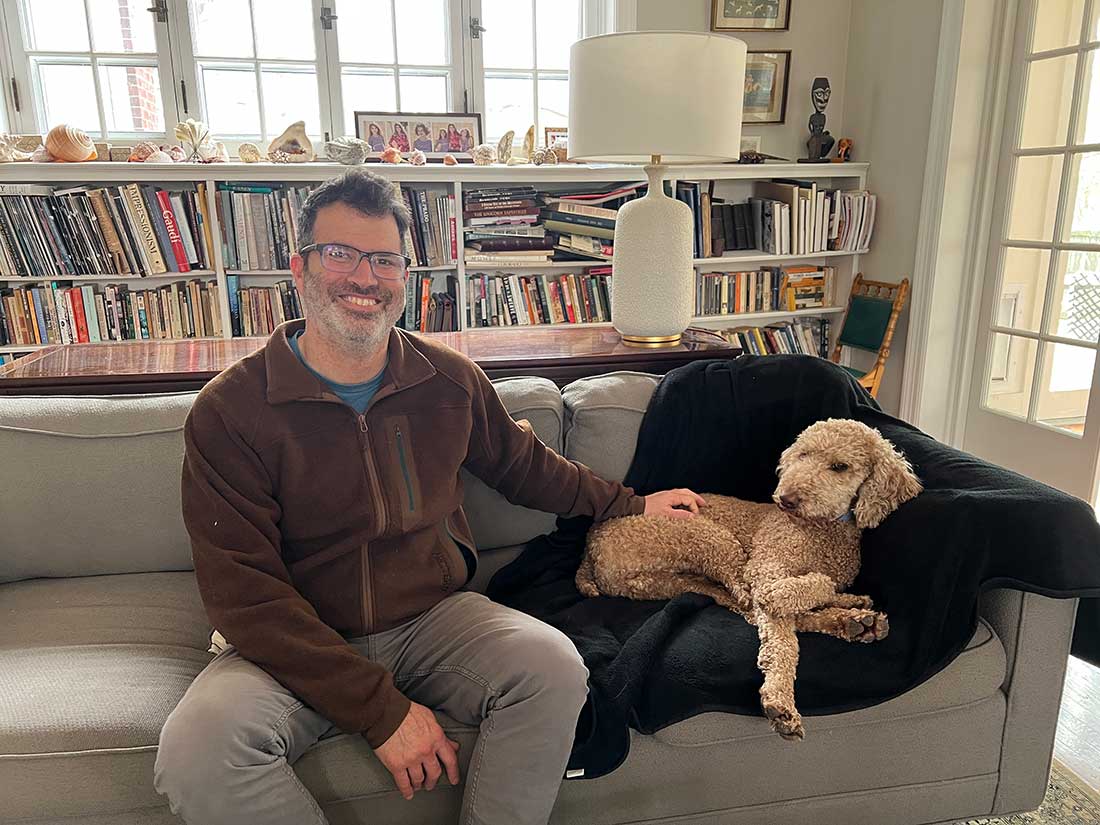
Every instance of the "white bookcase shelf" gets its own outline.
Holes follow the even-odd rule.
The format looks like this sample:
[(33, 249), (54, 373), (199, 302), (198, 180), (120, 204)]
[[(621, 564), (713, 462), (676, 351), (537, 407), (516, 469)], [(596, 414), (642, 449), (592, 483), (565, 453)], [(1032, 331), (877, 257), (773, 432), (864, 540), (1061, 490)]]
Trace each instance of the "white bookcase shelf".
[[(224, 267), (213, 195), (218, 182), (319, 183), (354, 168), (362, 168), (412, 187), (442, 184), (451, 188), (458, 206), (462, 203), (463, 188), (528, 184), (546, 190), (572, 185), (646, 182), (642, 167), (606, 164), (592, 165), (566, 163), (548, 166), (476, 166), (468, 163), (455, 166), (370, 163), (360, 167), (349, 167), (334, 163), (280, 164), (267, 163), (169, 164), (88, 162), (84, 163), (0, 163), (0, 184), (33, 184), (58, 186), (111, 185), (134, 182), (168, 185), (184, 182), (205, 183), (212, 221), (214, 269), (149, 276), (105, 276), (0, 278), (0, 285), (38, 284), (54, 281), (150, 283), (197, 278), (218, 280), (221, 318), (227, 339), (231, 334), (226, 275), (248, 278), (290, 278), (290, 270), (232, 270)], [(668, 165), (667, 180), (714, 181), (717, 195), (730, 199), (750, 195), (753, 181), (780, 178), (814, 179), (839, 188), (864, 189), (868, 170), (867, 163), (823, 164), (768, 163), (764, 164)], [(694, 260), (695, 273), (734, 270), (748, 264), (774, 264), (831, 259), (838, 270), (836, 300), (845, 300), (853, 276), (858, 270), (859, 252), (825, 251), (802, 255), (771, 255), (754, 249)], [(503, 264), (459, 261), (452, 265), (412, 268), (417, 273), (455, 273), (459, 285), (458, 328), (467, 329), (466, 279), (468, 274), (500, 271), (577, 270), (610, 265), (610, 261), (562, 261), (532, 264)], [(694, 325), (765, 321), (805, 314), (821, 315), (843, 311), (843, 307), (813, 310), (696, 317)], [(3, 353), (27, 353), (41, 346), (16, 345), (0, 347)], [(457, 235), (461, 240), (465, 232), (460, 207), (457, 211)]]
[(777, 311), (697, 316), (692, 319), (692, 323), (697, 325), (707, 323), (720, 323), (724, 326), (750, 324), (795, 318), (805, 316), (817, 316), (843, 313), (847, 307), (841, 306), (797, 310)]

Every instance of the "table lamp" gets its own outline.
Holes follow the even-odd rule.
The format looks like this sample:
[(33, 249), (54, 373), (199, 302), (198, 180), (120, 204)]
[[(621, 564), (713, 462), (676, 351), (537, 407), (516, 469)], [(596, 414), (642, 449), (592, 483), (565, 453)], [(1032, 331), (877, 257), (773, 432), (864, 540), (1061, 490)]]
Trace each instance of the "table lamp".
[(747, 44), (727, 35), (689, 32), (649, 31), (603, 35), (575, 41), (570, 52), (568, 144), (570, 161), (644, 164), (649, 182), (647, 195), (624, 204), (618, 211), (614, 236), (611, 318), (624, 343), (635, 346), (676, 346), (692, 319), (694, 306), (693, 213), (688, 205), (664, 194), (665, 164), (716, 163), (739, 159)]

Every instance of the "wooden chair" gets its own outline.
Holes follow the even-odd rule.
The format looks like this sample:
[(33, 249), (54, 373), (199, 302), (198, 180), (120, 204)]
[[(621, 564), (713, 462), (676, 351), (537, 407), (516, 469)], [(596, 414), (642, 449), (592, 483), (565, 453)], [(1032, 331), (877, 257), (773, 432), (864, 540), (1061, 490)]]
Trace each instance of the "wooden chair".
[(907, 277), (899, 283), (892, 283), (866, 280), (860, 272), (854, 279), (840, 334), (830, 360), (839, 364), (843, 346), (878, 354), (874, 366), (866, 372), (848, 366), (842, 367), (854, 376), (872, 397), (876, 397), (881, 383), (898, 317), (905, 303), (909, 289), (909, 281)]

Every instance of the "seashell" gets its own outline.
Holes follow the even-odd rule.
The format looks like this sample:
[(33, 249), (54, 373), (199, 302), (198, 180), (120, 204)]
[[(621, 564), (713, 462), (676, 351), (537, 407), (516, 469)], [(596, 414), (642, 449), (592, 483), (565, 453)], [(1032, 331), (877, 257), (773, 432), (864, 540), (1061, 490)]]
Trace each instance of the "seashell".
[(216, 147), (211, 137), (209, 129), (203, 122), (189, 118), (177, 124), (175, 128), (175, 136), (183, 145), (186, 160), (209, 161), (216, 153)]
[(401, 151), (395, 147), (390, 146), (386, 148), (381, 155), (382, 162), (391, 163), (401, 163), (403, 159)]
[(449, 166), (458, 164), (456, 157), (450, 153), (446, 153), (443, 158), (443, 164)]
[(368, 143), (360, 138), (343, 136), (329, 141), (325, 143), (325, 150), (328, 158), (345, 165), (357, 165), (363, 163), (371, 151)]
[(288, 163), (292, 162), (291, 156), (286, 152), (282, 150), (276, 150), (272, 151), (269, 151), (267, 157), (269, 161), (276, 163)]
[(531, 160), (535, 165), (554, 164), (558, 164), (558, 158), (553, 149), (543, 148), (534, 149)]
[(297, 121), (288, 126), (284, 132), (272, 141), (268, 148), (269, 157), (273, 152), (282, 152), (286, 154), (289, 162), (305, 162), (315, 160), (315, 155), (312, 144), (306, 134), (304, 121)]
[(57, 160), (73, 162), (92, 160), (96, 159), (96, 154), (93, 142), (84, 131), (68, 125), (59, 125), (50, 130), (46, 138), (45, 147), (52, 157)]
[(183, 147), (176, 145), (162, 147), (162, 150), (168, 153), (174, 162), (182, 162), (188, 157)]
[(134, 150), (129, 146), (112, 146), (109, 153), (109, 160), (115, 162), (127, 162), (129, 159), (130, 153)]
[(29, 160), (31, 156), (31, 152), (22, 151), (16, 147), (18, 146), (18, 137), (4, 133), (0, 133), (0, 162), (5, 162), (24, 161)]
[(410, 163), (415, 166), (421, 166), (425, 165), (427, 161), (426, 155), (422, 150), (418, 149), (412, 152), (409, 159)]
[(215, 151), (214, 155), (204, 162), (217, 163), (224, 163), (229, 162), (229, 156), (228, 151), (224, 143), (218, 140), (215, 145)]
[(238, 148), (238, 156), (241, 161), (245, 163), (252, 163), (259, 162), (262, 158), (259, 148), (254, 143), (248, 142), (244, 142)]
[(490, 144), (485, 143), (475, 146), (470, 152), (475, 165), (484, 166), (490, 165), (496, 160), (497, 152), (496, 148)]
[(132, 162), (142, 162), (155, 152), (159, 151), (159, 147), (151, 141), (145, 141), (136, 145), (131, 151), (128, 160)]
[(40, 146), (31, 153), (30, 161), (38, 163), (47, 162), (53, 162), (54, 158), (50, 154), (45, 148), (44, 146)]
[(502, 137), (498, 143), (497, 148), (497, 162), (505, 164), (511, 159), (513, 151), (514, 131), (509, 129)]
[(535, 126), (531, 125), (527, 131), (523, 143), (524, 157), (530, 160), (533, 154), (535, 145)]
[(164, 151), (158, 150), (146, 158), (143, 162), (148, 163), (171, 163), (175, 162), (170, 154)]

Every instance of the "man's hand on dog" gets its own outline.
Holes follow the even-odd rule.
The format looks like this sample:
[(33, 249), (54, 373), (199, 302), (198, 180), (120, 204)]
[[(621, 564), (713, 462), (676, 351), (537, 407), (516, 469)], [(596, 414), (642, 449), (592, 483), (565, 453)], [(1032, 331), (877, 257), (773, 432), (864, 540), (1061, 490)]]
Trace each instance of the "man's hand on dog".
[(671, 518), (693, 518), (698, 512), (700, 507), (705, 506), (705, 501), (701, 496), (686, 488), (681, 488), (655, 493), (645, 496), (644, 515), (659, 515)]

